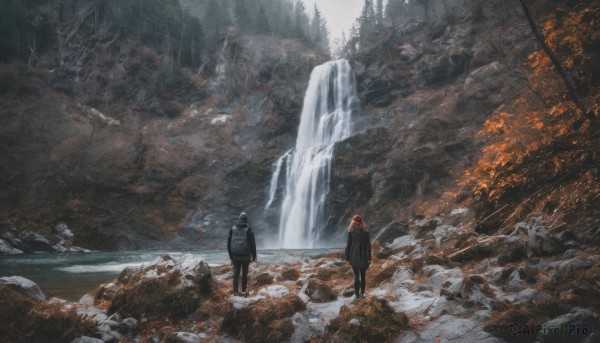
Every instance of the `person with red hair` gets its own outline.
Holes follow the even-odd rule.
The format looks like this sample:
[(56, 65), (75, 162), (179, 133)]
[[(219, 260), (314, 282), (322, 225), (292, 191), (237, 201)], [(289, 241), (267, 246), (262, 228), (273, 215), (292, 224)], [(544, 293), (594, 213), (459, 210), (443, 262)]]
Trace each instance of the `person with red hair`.
[(355, 215), (352, 219), (350, 224), (348, 227), (348, 235), (345, 253), (346, 258), (352, 267), (354, 274), (354, 288), (356, 298), (365, 297), (366, 271), (371, 263), (371, 249), (370, 234), (366, 229), (366, 225), (360, 215)]

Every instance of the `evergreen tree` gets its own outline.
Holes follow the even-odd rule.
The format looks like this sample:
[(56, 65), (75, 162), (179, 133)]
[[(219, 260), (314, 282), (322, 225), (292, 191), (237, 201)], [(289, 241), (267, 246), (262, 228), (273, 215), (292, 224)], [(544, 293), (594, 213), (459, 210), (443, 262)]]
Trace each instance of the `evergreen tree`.
[(251, 29), (252, 25), (252, 18), (249, 11), (247, 0), (236, 0), (235, 2), (234, 13), (236, 25), (241, 32), (247, 32)]
[(365, 0), (363, 6), (361, 14), (357, 21), (358, 33), (358, 38), (360, 43), (363, 44), (366, 42), (372, 42), (376, 35), (376, 26), (375, 13), (372, 0)]
[(310, 32), (311, 38), (314, 46), (323, 51), (327, 52), (329, 49), (329, 42), (328, 31), (326, 21), (319, 10), (315, 3), (314, 10), (314, 14), (312, 22), (311, 21)]
[(297, 1), (295, 5), (294, 12), (294, 28), (292, 36), (301, 40), (307, 44), (310, 40), (308, 33), (309, 31), (309, 18), (306, 13), (306, 9), (304, 5), (301, 1)]
[(271, 28), (266, 12), (264, 5), (260, 5), (257, 14), (255, 18), (255, 22), (254, 26), (257, 33), (262, 34), (267, 34), (271, 32)]
[(377, 0), (376, 15), (377, 24), (378, 28), (381, 28), (383, 25), (383, 10), (384, 12), (383, 4), (383, 0)]

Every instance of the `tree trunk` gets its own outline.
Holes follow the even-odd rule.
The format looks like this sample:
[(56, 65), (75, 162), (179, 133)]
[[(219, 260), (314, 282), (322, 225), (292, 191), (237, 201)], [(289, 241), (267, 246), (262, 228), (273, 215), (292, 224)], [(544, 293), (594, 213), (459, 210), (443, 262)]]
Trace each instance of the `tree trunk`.
[(572, 78), (568, 71), (563, 68), (561, 63), (556, 55), (547, 44), (538, 27), (531, 13), (529, 6), (525, 0), (519, 0), (525, 12), (528, 21), (535, 36), (552, 62), (559, 72), (567, 88), (569, 95), (577, 107), (582, 111), (585, 116), (577, 119), (573, 128), (578, 129), (586, 118), (592, 120), (597, 119), (595, 113), (587, 108), (583, 101), (579, 98)]

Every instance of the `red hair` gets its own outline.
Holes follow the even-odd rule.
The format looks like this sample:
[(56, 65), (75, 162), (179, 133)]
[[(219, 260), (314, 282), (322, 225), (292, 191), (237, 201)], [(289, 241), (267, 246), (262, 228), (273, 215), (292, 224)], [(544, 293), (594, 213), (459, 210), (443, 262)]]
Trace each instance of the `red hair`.
[(350, 224), (348, 228), (349, 231), (353, 231), (352, 230), (355, 225), (355, 224), (359, 226), (362, 231), (365, 231), (366, 229), (366, 225), (363, 221), (363, 218), (359, 215), (355, 215), (352, 219)]

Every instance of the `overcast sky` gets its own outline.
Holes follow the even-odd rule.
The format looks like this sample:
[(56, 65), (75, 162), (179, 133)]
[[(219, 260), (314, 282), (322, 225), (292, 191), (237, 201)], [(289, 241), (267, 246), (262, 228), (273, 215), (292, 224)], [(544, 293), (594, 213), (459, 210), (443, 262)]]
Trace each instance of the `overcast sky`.
[(359, 16), (362, 8), (363, 0), (301, 0), (304, 2), (309, 13), (312, 16), (314, 5), (316, 3), (323, 16), (326, 18), (330, 32), (330, 40), (338, 39), (341, 37), (342, 31), (346, 32), (347, 38), (350, 29), (358, 16)]

